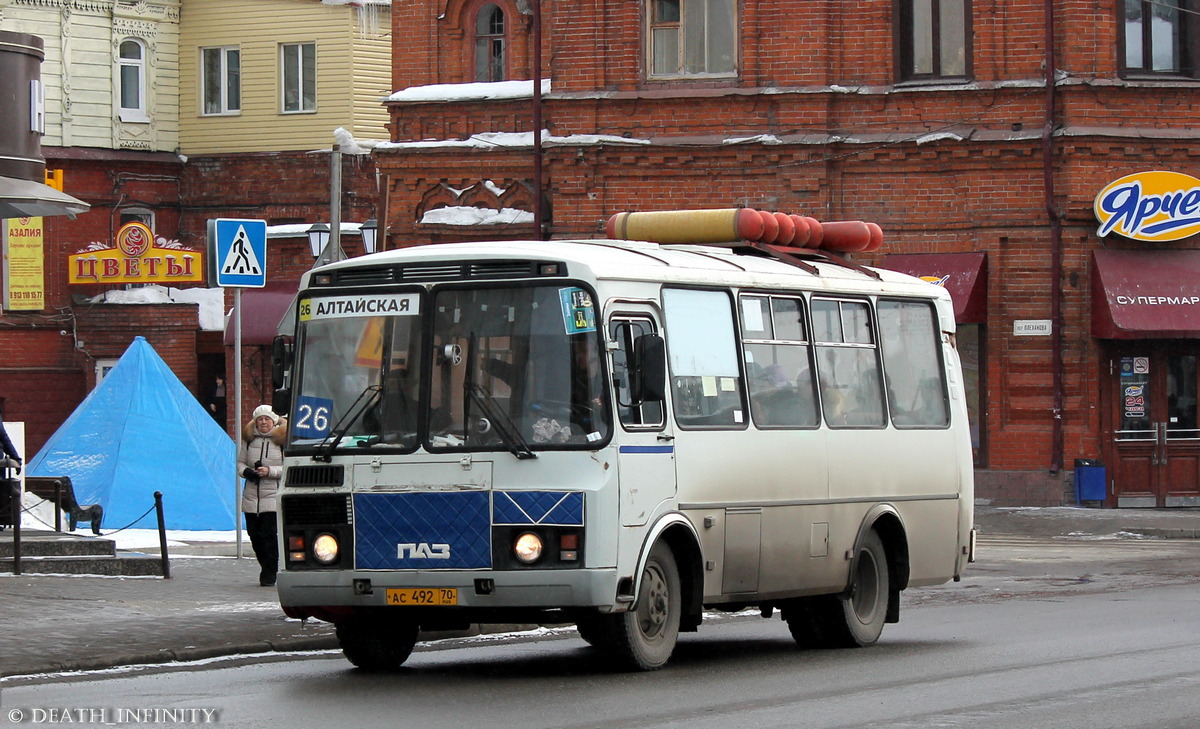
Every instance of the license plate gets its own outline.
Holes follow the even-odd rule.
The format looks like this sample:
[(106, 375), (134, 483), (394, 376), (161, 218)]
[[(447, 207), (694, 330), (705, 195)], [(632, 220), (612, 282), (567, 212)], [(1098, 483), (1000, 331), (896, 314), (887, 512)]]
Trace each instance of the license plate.
[(458, 604), (457, 588), (394, 588), (386, 590), (386, 600), (388, 605), (397, 606), (452, 606)]

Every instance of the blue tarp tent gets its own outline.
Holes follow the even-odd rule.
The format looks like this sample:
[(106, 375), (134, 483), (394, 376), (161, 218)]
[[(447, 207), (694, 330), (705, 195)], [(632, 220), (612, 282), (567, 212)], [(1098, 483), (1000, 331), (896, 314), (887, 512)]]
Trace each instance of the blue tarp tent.
[(153, 492), (162, 491), (166, 528), (181, 530), (235, 530), (235, 443), (197, 401), (143, 337), (138, 336), (107, 375), (45, 444), (26, 468), (29, 476), (70, 477), (79, 504), (100, 503), (104, 509), (103, 526), (106, 532), (122, 528), (151, 510), (149, 515), (137, 522), (136, 528), (156, 528)]

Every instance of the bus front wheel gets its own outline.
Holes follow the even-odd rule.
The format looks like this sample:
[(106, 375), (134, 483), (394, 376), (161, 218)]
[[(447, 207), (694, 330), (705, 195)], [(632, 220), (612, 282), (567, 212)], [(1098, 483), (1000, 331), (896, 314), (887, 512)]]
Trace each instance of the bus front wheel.
[(400, 667), (412, 653), (419, 633), (419, 625), (413, 621), (389, 619), (374, 616), (356, 618), (336, 623), (336, 635), (345, 657), (355, 666), (366, 671), (379, 672), (394, 670)]
[(681, 580), (673, 554), (667, 545), (660, 542), (651, 550), (640, 578), (639, 596), (634, 609), (623, 613), (603, 616), (607, 623), (607, 635), (603, 647), (610, 651), (621, 667), (630, 670), (655, 670), (663, 667), (671, 656), (677, 642), (682, 609)]

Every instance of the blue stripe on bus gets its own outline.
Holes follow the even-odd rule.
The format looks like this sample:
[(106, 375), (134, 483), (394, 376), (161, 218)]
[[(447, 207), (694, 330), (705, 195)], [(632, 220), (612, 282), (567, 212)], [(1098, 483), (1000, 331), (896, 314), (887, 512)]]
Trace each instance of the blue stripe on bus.
[(674, 445), (648, 446), (627, 445), (619, 447), (619, 453), (673, 453), (674, 449)]

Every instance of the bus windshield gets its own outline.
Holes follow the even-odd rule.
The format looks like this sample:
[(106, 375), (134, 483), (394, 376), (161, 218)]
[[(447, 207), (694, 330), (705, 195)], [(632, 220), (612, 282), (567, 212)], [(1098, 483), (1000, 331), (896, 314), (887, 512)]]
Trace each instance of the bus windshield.
[(293, 447), (322, 450), (371, 448), (508, 451), (519, 457), (530, 457), (536, 449), (595, 447), (609, 440), (611, 417), (603, 370), (602, 346), (592, 294), (581, 286), (559, 285), (534, 287), (444, 288), (425, 298), (416, 293), (314, 296), (300, 300), (300, 332), (303, 356), (297, 367), (291, 434)]

